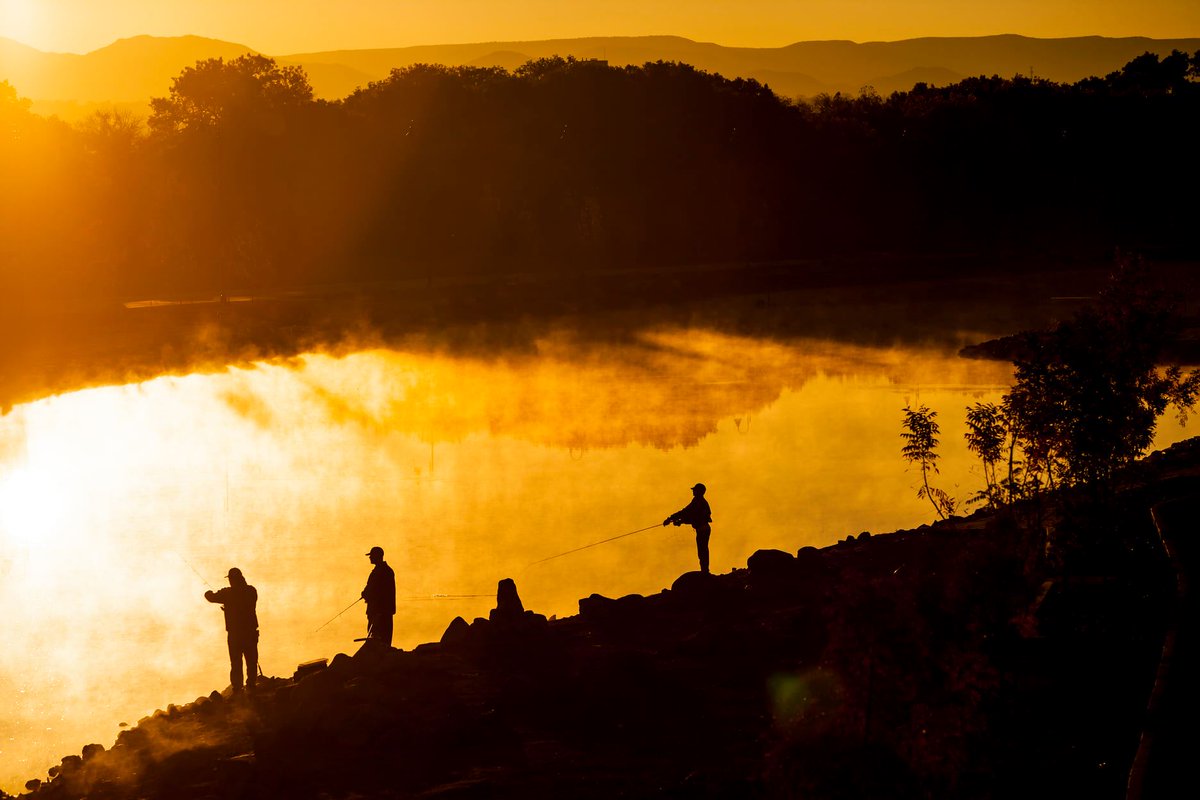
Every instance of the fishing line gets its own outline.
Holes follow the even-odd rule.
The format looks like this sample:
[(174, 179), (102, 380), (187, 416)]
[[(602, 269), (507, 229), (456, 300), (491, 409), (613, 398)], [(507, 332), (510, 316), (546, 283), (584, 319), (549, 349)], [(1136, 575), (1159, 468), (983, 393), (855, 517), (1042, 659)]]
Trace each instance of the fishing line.
[(661, 526), (657, 524), (602, 540), (538, 560), (529, 564), (526, 568), (539, 564), (590, 548), (659, 527)]
[(211, 591), (216, 591), (213, 587), (183, 555), (177, 551), (175, 551), (177, 556), (186, 564), (207, 587)]
[(333, 617), (317, 628), (314, 632), (318, 632), (325, 627), (363, 600), (364, 599), (360, 597)]
[[(429, 594), (431, 595), (409, 596), (397, 597), (397, 601), (418, 601), (452, 599), (481, 598), (489, 598), (494, 596), (491, 594)], [(364, 600), (360, 597), (333, 617), (317, 628), (314, 632), (318, 632), (359, 603)]]

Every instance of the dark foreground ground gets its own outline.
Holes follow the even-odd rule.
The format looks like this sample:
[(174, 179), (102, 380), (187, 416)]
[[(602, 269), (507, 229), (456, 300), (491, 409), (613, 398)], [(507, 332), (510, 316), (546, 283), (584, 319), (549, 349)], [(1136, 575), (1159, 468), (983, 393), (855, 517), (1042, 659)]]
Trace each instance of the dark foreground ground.
[(884, 535), (862, 534), (822, 550), (758, 551), (744, 568), (717, 577), (688, 573), (654, 596), (586, 597), (575, 617), (548, 621), (502, 590), (490, 619), (453, 620), (441, 641), (407, 651), (366, 649), (300, 676), (271, 678), (253, 696), (210, 695), (143, 719), (107, 748), (92, 743), (28, 787), (32, 798), (589, 798), (1131, 798), (1175, 797), (1185, 753), (1183, 735), (1195, 709), (1195, 692), (1179, 678), (1194, 678), (1195, 615), (1178, 575), (1195, 577), (1187, 561), (1200, 495), (1200, 439), (1193, 438), (1134, 467), (1115, 498), (1076, 496)]

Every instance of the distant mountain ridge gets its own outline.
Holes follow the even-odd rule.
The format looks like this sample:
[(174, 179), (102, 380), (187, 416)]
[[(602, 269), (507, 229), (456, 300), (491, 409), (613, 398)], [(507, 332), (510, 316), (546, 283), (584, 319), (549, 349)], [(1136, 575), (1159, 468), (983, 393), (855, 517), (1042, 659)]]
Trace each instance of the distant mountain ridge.
[[(385, 77), (392, 68), (425, 63), (513, 68), (531, 59), (556, 55), (603, 59), (616, 66), (662, 60), (685, 62), (727, 77), (757, 78), (785, 97), (809, 96), (824, 92), (856, 92), (869, 85), (882, 94), (910, 89), (915, 81), (944, 84), (972, 75), (1034, 75), (1064, 82), (1110, 73), (1147, 50), (1164, 56), (1175, 49), (1190, 53), (1200, 50), (1200, 38), (1173, 39), (1085, 37), (1041, 39), (1009, 34), (983, 37), (920, 38), (890, 42), (807, 41), (776, 48), (731, 47), (674, 36), (608, 37), (438, 45), (274, 55), (278, 62), (303, 66), (319, 97), (342, 98), (358, 87)], [(256, 50), (245, 45), (195, 36), (168, 37), (134, 36), (83, 55), (44, 52), (0, 37), (0, 80), (7, 80), (42, 113), (57, 112), (69, 117), (99, 103), (144, 108), (150, 97), (166, 95), (172, 78), (199, 59), (214, 57), (232, 58)]]

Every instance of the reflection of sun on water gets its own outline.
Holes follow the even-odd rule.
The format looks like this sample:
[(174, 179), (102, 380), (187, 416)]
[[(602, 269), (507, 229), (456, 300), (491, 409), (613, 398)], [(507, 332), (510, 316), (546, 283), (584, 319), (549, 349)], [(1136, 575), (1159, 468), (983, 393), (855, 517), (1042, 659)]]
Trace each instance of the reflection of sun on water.
[[(662, 528), (532, 568), (530, 562), (658, 521), (685, 504), (697, 479), (708, 484), (714, 514), (713, 569), (728, 571), (760, 547), (823, 545), (861, 530), (885, 531), (930, 519), (899, 456), (900, 410), (914, 392), (942, 413), (945, 485), (976, 489), (962, 442), (962, 408), (978, 399), (996, 399), (1009, 374), (1005, 365), (963, 361), (939, 352), (860, 347), (821, 341), (771, 343), (698, 332), (660, 331), (637, 342), (600, 349), (547, 338), (535, 353), (488, 359), (371, 350), (336, 359), (325, 354), (224, 372), (77, 392), (16, 408), (0, 422), (0, 639), (21, 644), (0, 651), (0, 684), (26, 686), (20, 703), (0, 725), (24, 750), (0, 749), (0, 785), (15, 786), (87, 741), (111, 742), (116, 723), (224, 686), (228, 675), (220, 611), (201, 596), (236, 565), (259, 590), (262, 664), (269, 674), (288, 675), (299, 662), (352, 649), (365, 624), (357, 608), (316, 633), (315, 629), (356, 598), (368, 571), (367, 548), (383, 545), (403, 596), (488, 594), (502, 577), (515, 577), (527, 608), (560, 615), (575, 613), (579, 596), (656, 592), (696, 563), (689, 531)], [(398, 647), (436, 640), (454, 616), (487, 616), (487, 597), (400, 603), (395, 624)], [(25, 740), (45, 719), (61, 719), (42, 743)]]
[(60, 534), (65, 516), (65, 499), (52, 477), (44, 471), (25, 466), (18, 466), (7, 471), (0, 479), (0, 532), (6, 544), (25, 550), (56, 546), (61, 543)]
[(114, 498), (127, 494), (133, 483), (130, 473), (158, 443), (146, 434), (147, 418), (129, 414), (131, 390), (127, 388), (107, 388), (55, 398), (14, 409), (0, 428), (19, 430), (20, 447), (6, 459), (0, 456), (0, 542), (22, 549), (25, 553), (86, 552), (96, 548)]

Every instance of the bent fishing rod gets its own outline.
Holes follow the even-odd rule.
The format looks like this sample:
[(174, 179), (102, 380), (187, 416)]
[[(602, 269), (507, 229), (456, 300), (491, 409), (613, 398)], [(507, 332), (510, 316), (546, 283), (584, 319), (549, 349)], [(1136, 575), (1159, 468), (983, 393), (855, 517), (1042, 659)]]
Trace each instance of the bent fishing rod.
[(660, 523), (611, 537), (544, 558), (529, 564), (527, 568), (568, 555), (636, 534), (661, 527)]

